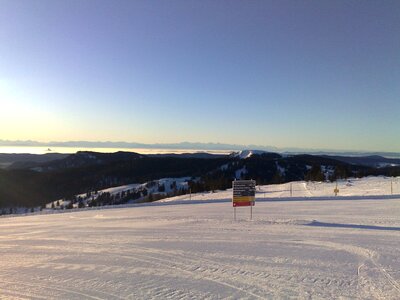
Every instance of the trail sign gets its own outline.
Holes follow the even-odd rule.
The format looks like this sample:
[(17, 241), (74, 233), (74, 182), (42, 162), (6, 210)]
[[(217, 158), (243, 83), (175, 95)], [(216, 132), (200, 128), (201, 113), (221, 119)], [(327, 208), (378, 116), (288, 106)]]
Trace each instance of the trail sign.
[(232, 182), (233, 188), (233, 194), (232, 201), (233, 207), (244, 206), (254, 206), (255, 204), (255, 200), (256, 182), (253, 180), (237, 180)]

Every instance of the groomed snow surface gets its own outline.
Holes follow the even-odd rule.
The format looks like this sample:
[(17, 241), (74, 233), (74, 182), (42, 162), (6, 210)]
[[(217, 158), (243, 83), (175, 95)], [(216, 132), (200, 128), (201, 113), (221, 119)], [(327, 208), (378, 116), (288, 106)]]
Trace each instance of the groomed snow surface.
[(290, 197), (290, 184), (263, 186), (257, 194), (258, 201), (253, 209), (253, 220), (249, 221), (250, 207), (237, 208), (237, 221), (233, 221), (233, 209), (229, 200), (231, 191), (193, 195), (191, 200), (187, 195), (149, 205), (111, 209), (87, 210), (67, 213), (0, 218), (0, 298), (13, 299), (339, 299), (400, 299), (400, 179), (395, 178), (393, 185), (395, 195), (391, 196), (391, 179), (377, 177), (339, 182), (339, 198), (333, 198), (334, 183), (292, 183), (293, 197)]

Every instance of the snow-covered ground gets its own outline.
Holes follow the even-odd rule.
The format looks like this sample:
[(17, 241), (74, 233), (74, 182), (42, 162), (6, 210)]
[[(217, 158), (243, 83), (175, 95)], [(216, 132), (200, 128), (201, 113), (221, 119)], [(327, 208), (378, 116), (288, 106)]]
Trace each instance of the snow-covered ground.
[[(121, 193), (142, 191), (146, 188), (147, 193), (167, 195), (169, 193), (171, 193), (177, 190), (188, 190), (188, 181), (191, 180), (191, 177), (180, 177), (178, 178), (163, 178), (156, 180), (151, 181), (141, 184), (136, 183), (132, 184), (113, 187), (97, 191), (93, 191), (89, 193), (90, 195), (86, 193), (76, 195), (76, 197), (81, 198), (86, 207), (90, 201), (94, 200), (102, 194), (104, 193), (108, 193), (113, 196)], [(61, 199), (59, 199), (46, 204), (46, 209), (55, 208), (59, 208), (59, 206), (66, 206), (72, 201)], [(139, 197), (138, 199), (132, 200), (131, 199), (130, 203), (136, 203), (145, 197)], [(76, 203), (72, 206), (77, 209), (78, 203)], [(160, 190), (160, 186), (163, 186), (162, 190)]]
[(233, 221), (233, 209), (229, 201), (231, 191), (193, 195), (186, 195), (148, 205), (112, 209), (88, 210), (60, 214), (36, 215), (0, 219), (0, 298), (31, 299), (268, 299), (400, 299), (400, 190), (399, 177), (393, 181), (394, 196), (391, 195), (390, 179), (380, 177), (338, 182), (339, 198), (333, 196), (334, 183), (292, 183), (292, 199), (290, 195), (290, 184), (265, 186), (261, 187), (253, 213), (253, 221), (249, 220), (249, 208), (237, 208), (237, 221)]
[[(292, 201), (309, 199), (316, 200), (327, 200), (336, 199), (340, 200), (353, 199), (366, 199), (389, 198), (393, 198), (393, 195), (400, 195), (400, 177), (365, 177), (360, 179), (354, 178), (346, 180), (338, 180), (337, 185), (339, 192), (336, 197), (334, 191), (336, 187), (336, 182), (314, 182), (300, 181), (282, 184), (277, 184), (261, 186), (257, 186), (256, 195), (258, 201)], [(161, 200), (159, 202), (179, 202), (183, 203), (214, 202), (230, 202), (232, 197), (232, 189), (215, 193), (208, 192), (195, 194), (190, 196), (188, 195), (179, 196)]]

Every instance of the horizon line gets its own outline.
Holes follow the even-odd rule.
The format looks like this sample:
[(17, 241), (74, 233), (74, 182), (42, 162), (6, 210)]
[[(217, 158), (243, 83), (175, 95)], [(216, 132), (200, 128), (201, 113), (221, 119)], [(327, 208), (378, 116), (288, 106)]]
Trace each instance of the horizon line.
[(341, 153), (372, 154), (377, 153), (394, 154), (399, 155), (400, 151), (363, 150), (315, 148), (285, 147), (281, 147), (250, 144), (246, 145), (242, 144), (235, 144), (216, 142), (191, 142), (187, 141), (171, 143), (147, 143), (118, 141), (87, 141), (83, 140), (73, 141), (54, 141), (46, 142), (30, 140), (4, 140), (0, 139), (0, 147), (39, 147), (44, 146), (73, 148), (76, 147), (99, 148), (116, 148), (127, 149), (131, 148), (168, 149), (191, 150), (219, 150), (232, 151), (255, 150), (261, 150), (269, 152), (293, 152), (312, 153), (325, 152)]

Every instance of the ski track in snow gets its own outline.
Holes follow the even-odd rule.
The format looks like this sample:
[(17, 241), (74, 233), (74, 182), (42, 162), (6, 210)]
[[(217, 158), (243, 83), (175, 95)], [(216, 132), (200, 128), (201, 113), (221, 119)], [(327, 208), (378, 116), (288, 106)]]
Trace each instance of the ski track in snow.
[[(254, 219), (249, 221), (249, 208), (237, 208), (237, 222), (233, 221), (231, 202), (212, 201), (227, 198), (230, 191), (192, 195), (192, 199), (204, 200), (204, 204), (184, 204), (168, 205), (173, 199), (184, 202), (182, 195), (153, 206), (144, 206), (97, 210), (86, 210), (64, 214), (35, 215), (13, 218), (0, 218), (0, 299), (338, 299), (400, 299), (400, 196), (371, 198), (367, 201), (357, 198), (355, 191), (367, 196), (373, 191), (386, 196), (387, 183), (378, 178), (370, 178), (339, 187), (343, 193), (347, 193), (347, 200), (324, 199), (307, 199), (292, 201), (265, 201), (257, 203), (253, 210)], [(333, 188), (333, 184), (297, 182), (292, 184), (294, 197), (321, 197)], [(289, 184), (262, 187), (257, 196), (264, 197), (263, 192), (286, 197), (290, 191)]]

